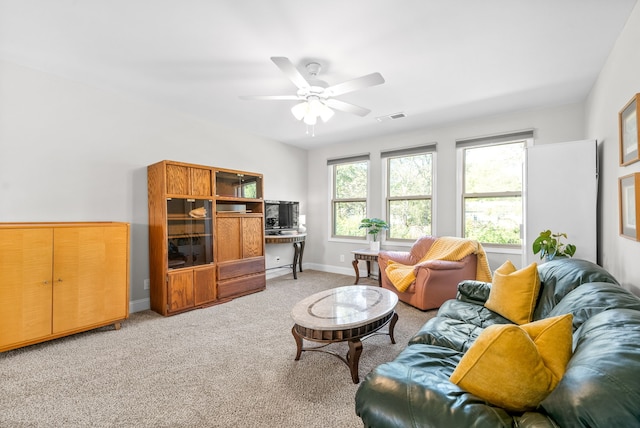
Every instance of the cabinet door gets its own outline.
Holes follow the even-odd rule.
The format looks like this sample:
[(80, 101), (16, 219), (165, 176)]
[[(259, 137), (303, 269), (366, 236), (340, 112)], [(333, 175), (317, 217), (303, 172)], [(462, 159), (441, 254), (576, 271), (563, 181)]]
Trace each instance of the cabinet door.
[(167, 296), (168, 300), (168, 311), (173, 312), (195, 307), (194, 306), (194, 295), (193, 272), (191, 269), (186, 270), (168, 272)]
[(185, 195), (190, 195), (189, 190), (190, 173), (189, 168), (184, 166), (171, 164), (166, 164), (166, 194)]
[(198, 168), (190, 168), (191, 176), (191, 195), (204, 196), (212, 196), (212, 177), (210, 169)]
[(263, 255), (264, 241), (264, 237), (263, 235), (264, 231), (262, 219), (261, 217), (242, 218), (242, 257), (245, 258), (261, 256)]
[(194, 268), (193, 274), (194, 282), (194, 296), (195, 306), (200, 305), (215, 301), (217, 297), (216, 294), (215, 269), (214, 264), (206, 267)]
[(211, 169), (183, 166), (184, 165), (166, 164), (167, 194), (181, 195), (208, 196), (212, 196), (212, 177)]
[(49, 336), (51, 332), (52, 291), (51, 276), (53, 237), (53, 230), (49, 228), (42, 229), (0, 229), (0, 349), (7, 345)]
[(218, 217), (216, 220), (216, 246), (217, 262), (222, 262), (232, 260), (236, 260), (242, 258), (241, 233), (241, 219), (238, 217)]
[(127, 318), (128, 301), (128, 232), (126, 226), (103, 227), (98, 225), (85, 227), (54, 228), (53, 291), (53, 333), (59, 333), (107, 321)]
[(167, 198), (167, 246), (168, 268), (174, 269), (210, 264), (213, 260), (213, 245), (212, 200), (181, 198)]

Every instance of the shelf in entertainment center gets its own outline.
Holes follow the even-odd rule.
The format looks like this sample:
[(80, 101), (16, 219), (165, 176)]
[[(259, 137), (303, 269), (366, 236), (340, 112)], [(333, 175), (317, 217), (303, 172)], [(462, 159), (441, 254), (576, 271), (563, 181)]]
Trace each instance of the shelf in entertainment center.
[(210, 232), (209, 234), (203, 233), (196, 233), (186, 234), (182, 233), (184, 234), (169, 234), (167, 238), (171, 239), (196, 238), (206, 237), (210, 237), (213, 236)]
[(248, 217), (262, 217), (262, 213), (247, 212), (227, 211), (216, 212), (217, 217), (230, 217), (228, 216), (235, 217), (239, 216)]

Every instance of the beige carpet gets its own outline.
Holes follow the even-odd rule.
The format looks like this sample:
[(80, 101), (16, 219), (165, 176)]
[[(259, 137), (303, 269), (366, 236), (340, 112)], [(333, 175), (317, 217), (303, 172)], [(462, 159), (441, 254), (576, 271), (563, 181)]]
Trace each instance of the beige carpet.
[[(265, 291), (237, 299), (231, 302), (166, 318), (150, 311), (133, 313), (118, 332), (108, 327), (0, 354), (0, 427), (361, 427), (362, 423), (354, 412), (354, 397), (357, 387), (351, 380), (348, 367), (336, 357), (320, 352), (305, 352), (299, 361), (294, 361), (296, 347), (291, 332), (290, 308), (299, 300), (313, 293), (336, 286), (352, 285), (353, 277), (306, 270), (295, 280), (289, 275), (269, 280)], [(396, 345), (391, 344), (388, 336), (373, 336), (365, 341), (359, 371), (361, 380), (374, 367), (393, 358), (405, 347), (408, 340), (435, 311), (423, 312), (399, 302), (398, 308), (399, 320), (395, 328)], [(330, 345), (341, 353), (348, 351), (345, 342)], [(375, 281), (363, 279), (360, 285), (376, 285)]]

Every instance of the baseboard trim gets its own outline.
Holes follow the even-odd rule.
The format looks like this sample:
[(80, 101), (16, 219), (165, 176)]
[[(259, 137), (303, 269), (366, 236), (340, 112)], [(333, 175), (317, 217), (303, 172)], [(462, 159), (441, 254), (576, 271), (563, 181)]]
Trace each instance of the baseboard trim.
[[(338, 267), (331, 265), (325, 265), (321, 264), (309, 263), (309, 264), (302, 265), (306, 268), (319, 271), (339, 274), (346, 275), (354, 276), (355, 278), (355, 273), (352, 267), (348, 268)], [(362, 275), (363, 272), (366, 277), (366, 272), (359, 269)]]
[(141, 299), (133, 301), (130, 301), (129, 306), (129, 313), (141, 312), (142, 311), (149, 310), (150, 308), (150, 298), (144, 298), (146, 299)]

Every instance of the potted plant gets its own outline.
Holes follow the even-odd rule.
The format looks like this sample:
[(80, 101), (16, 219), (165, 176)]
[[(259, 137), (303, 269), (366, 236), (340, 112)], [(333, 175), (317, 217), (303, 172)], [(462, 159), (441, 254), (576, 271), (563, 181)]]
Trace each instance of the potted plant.
[(553, 233), (549, 230), (547, 230), (540, 233), (540, 234), (534, 241), (532, 245), (534, 254), (540, 253), (540, 259), (546, 258), (547, 260), (551, 260), (555, 257), (571, 257), (575, 254), (576, 246), (572, 244), (565, 244), (561, 242), (561, 238), (569, 239), (568, 238), (566, 233)]
[(380, 249), (380, 244), (377, 240), (378, 234), (383, 230), (389, 229), (389, 225), (384, 221), (380, 219), (376, 218), (366, 218), (362, 219), (359, 228), (363, 228), (367, 229), (368, 234), (372, 235), (372, 241), (370, 244), (370, 248), (375, 251)]

